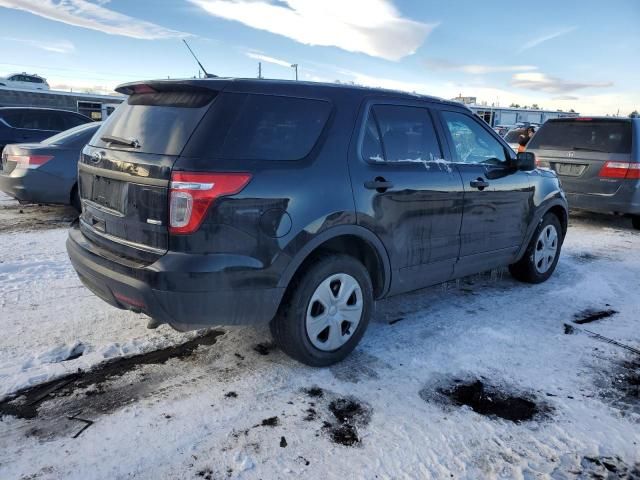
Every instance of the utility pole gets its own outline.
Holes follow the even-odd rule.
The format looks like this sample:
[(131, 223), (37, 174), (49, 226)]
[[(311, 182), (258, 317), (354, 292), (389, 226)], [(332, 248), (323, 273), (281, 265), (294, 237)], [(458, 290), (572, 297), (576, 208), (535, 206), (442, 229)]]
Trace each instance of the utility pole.
[(262, 79), (263, 78), (262, 75), (261, 62), (259, 62), (258, 65), (258, 79)]
[(298, 64), (296, 63), (297, 64), (292, 64), (291, 67), (292, 68), (295, 70), (295, 80), (298, 81)]

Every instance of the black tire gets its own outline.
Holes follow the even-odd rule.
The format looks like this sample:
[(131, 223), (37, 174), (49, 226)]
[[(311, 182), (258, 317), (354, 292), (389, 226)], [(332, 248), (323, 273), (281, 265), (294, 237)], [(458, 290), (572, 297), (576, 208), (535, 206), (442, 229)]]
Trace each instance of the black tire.
[[(290, 286), (277, 314), (270, 324), (271, 333), (276, 343), (287, 355), (309, 366), (320, 367), (328, 366), (343, 360), (355, 347), (362, 337), (368, 325), (373, 307), (373, 292), (371, 280), (368, 272), (362, 264), (352, 257), (341, 253), (322, 256), (294, 278)], [(335, 274), (346, 274), (356, 280), (362, 295), (362, 310), (359, 322), (355, 330), (347, 341), (337, 349), (329, 351), (319, 349), (314, 346), (307, 333), (306, 323), (308, 309), (313, 307), (309, 305), (312, 297), (321, 284)]]
[[(518, 262), (509, 266), (509, 270), (512, 276), (518, 280), (523, 282), (536, 284), (544, 282), (553, 274), (558, 262), (563, 241), (563, 231), (557, 216), (551, 213), (547, 213), (538, 226), (524, 255)], [(541, 272), (536, 264), (535, 255), (536, 249), (540, 247), (541, 234), (548, 226), (552, 226), (557, 233), (557, 248), (555, 257), (546, 271)]]
[(640, 230), (640, 215), (633, 215), (632, 218), (632, 225), (634, 229), (639, 230)]
[(71, 199), (71, 205), (77, 212), (81, 213), (81, 202), (79, 196), (78, 187), (76, 183), (73, 188), (71, 192), (70, 201)]

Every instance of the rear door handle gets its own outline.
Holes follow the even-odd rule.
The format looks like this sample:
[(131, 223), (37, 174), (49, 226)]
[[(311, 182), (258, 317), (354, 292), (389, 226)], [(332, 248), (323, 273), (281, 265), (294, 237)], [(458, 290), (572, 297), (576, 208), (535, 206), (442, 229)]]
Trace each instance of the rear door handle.
[(393, 183), (387, 180), (382, 177), (376, 177), (374, 180), (365, 182), (364, 185), (366, 189), (376, 190), (381, 193), (388, 189), (393, 187)]
[(482, 191), (483, 190), (490, 185), (489, 182), (488, 182), (483, 179), (479, 177), (475, 180), (470, 181), (470, 186), (474, 188), (476, 188)]

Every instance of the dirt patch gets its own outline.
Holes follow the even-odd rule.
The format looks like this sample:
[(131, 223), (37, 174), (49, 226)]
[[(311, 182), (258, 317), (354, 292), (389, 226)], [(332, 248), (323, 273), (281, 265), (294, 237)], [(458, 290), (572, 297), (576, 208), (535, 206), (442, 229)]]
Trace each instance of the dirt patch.
[(362, 403), (354, 397), (344, 397), (333, 400), (329, 403), (328, 408), (336, 421), (330, 422), (324, 422), (323, 428), (329, 435), (333, 442), (345, 446), (355, 446), (361, 442), (361, 438), (358, 433), (358, 428), (366, 426), (370, 421), (372, 411), (370, 407)]
[(601, 396), (612, 403), (617, 407), (623, 410), (630, 410), (640, 414), (640, 357), (635, 356), (630, 359), (624, 360), (617, 363), (611, 371), (604, 373), (596, 383), (603, 387), (601, 391)]
[[(157, 364), (162, 364), (173, 358), (182, 359), (191, 355), (201, 345), (205, 346), (214, 344), (219, 336), (226, 332), (220, 330), (213, 330), (182, 344), (126, 358), (120, 358), (106, 362), (87, 372), (80, 371), (55, 380), (19, 391), (15, 393), (0, 403), (0, 415), (8, 415), (27, 419), (37, 417), (42, 404), (54, 398), (68, 397), (85, 388), (87, 397), (100, 395), (104, 394), (103, 384), (109, 380), (123, 375), (144, 365)], [(116, 395), (113, 399), (109, 399), (102, 403), (94, 400), (95, 404), (103, 410), (115, 409), (122, 405), (123, 400)], [(126, 398), (128, 402), (134, 394), (131, 388), (130, 394)]]
[(310, 388), (302, 390), (310, 397), (315, 398), (319, 398), (323, 397), (324, 393), (324, 391), (319, 387), (312, 387)]
[(8, 201), (0, 203), (0, 231), (4, 233), (68, 227), (79, 215), (76, 210), (69, 206), (56, 206), (31, 204), (27, 205), (21, 205), (16, 201)]
[(603, 319), (608, 318), (618, 313), (616, 310), (612, 309), (598, 310), (590, 309), (586, 309), (579, 313), (574, 316), (574, 323), (581, 325), (589, 323)]
[(536, 402), (533, 396), (510, 394), (494, 386), (489, 385), (479, 380), (473, 380), (469, 382), (463, 382), (459, 380), (449, 387), (437, 389), (438, 393), (443, 396), (456, 406), (468, 406), (475, 412), (484, 416), (497, 417), (517, 423), (533, 420), (536, 416), (549, 411), (549, 406)]
[(629, 465), (617, 456), (606, 456), (600, 457), (584, 456), (581, 462), (581, 470), (578, 474), (579, 478), (602, 479), (619, 479), (640, 480), (640, 462), (637, 462), (633, 465)]
[(264, 426), (273, 427), (278, 426), (280, 423), (279, 418), (276, 416), (272, 417), (270, 417), (262, 420), (260, 426)]
[(271, 351), (275, 349), (275, 345), (272, 343), (260, 343), (252, 347), (254, 351), (261, 355), (268, 355)]

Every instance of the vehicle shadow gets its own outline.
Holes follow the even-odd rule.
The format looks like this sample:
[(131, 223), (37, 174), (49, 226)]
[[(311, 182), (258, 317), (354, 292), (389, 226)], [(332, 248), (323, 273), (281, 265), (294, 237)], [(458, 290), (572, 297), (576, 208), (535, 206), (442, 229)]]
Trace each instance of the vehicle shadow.
[(71, 224), (78, 216), (78, 212), (71, 206), (57, 205), (21, 204), (17, 201), (3, 196), (0, 202), (0, 233), (19, 232), (58, 228), (64, 228)]

